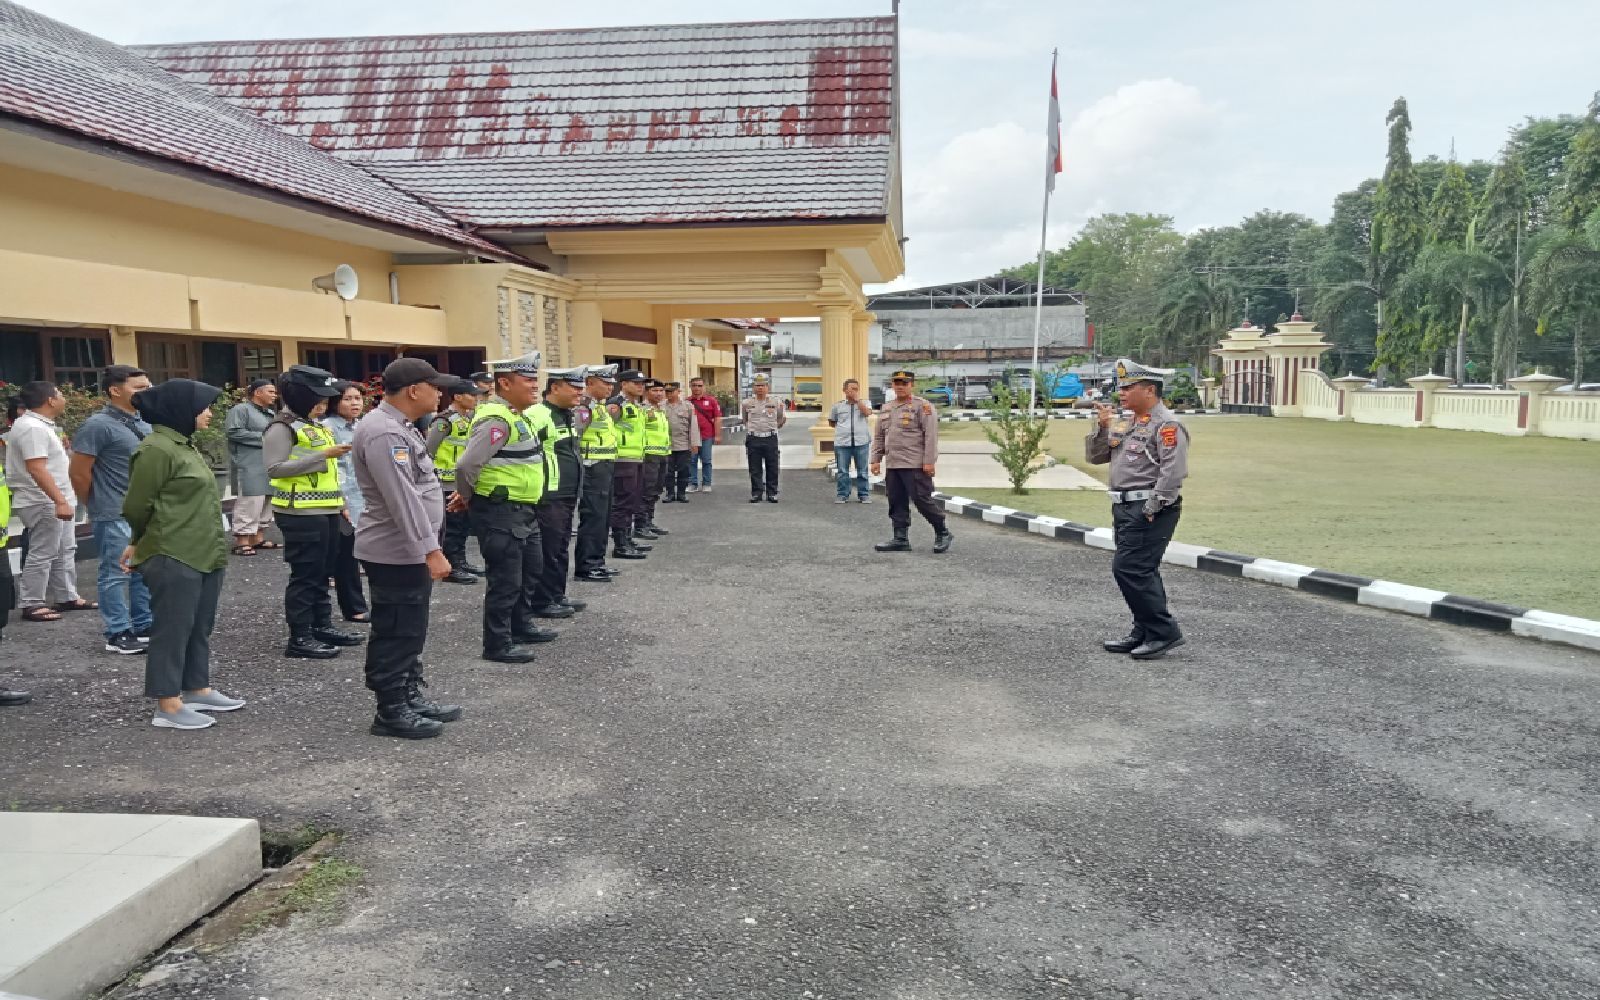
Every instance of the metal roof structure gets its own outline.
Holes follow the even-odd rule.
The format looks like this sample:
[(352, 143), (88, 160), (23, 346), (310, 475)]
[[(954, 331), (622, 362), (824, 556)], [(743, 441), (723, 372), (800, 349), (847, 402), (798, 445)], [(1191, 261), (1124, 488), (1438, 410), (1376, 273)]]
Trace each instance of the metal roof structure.
[[(980, 279), (887, 292), (869, 297), (868, 308), (875, 311), (946, 309), (1014, 308), (1035, 305), (1039, 289), (1034, 283), (1003, 276), (993, 276)], [(1044, 290), (1044, 304), (1048, 306), (1081, 305), (1086, 301), (1082, 292), (1046, 286)]]
[(472, 252), (506, 259), (508, 251), (471, 234), (443, 212), (353, 164), (338, 159), (232, 105), (204, 89), (168, 73), (130, 51), (4, 0), (0, 0), (0, 127), (26, 127), (60, 140), (69, 140), (178, 165), (204, 178), (236, 183), (416, 234)]
[(139, 47), (139, 52), (164, 68), (337, 157), (358, 162), (473, 226), (506, 230), (601, 225), (886, 218), (899, 166), (895, 142), (897, 19), (893, 17), (452, 35), (202, 43)]

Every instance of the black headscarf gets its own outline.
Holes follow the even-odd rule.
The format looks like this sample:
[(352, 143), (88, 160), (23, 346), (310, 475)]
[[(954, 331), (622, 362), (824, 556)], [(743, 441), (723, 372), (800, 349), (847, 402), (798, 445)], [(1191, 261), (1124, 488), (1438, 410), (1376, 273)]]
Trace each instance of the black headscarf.
[(207, 408), (220, 396), (220, 390), (208, 384), (184, 378), (174, 378), (154, 387), (141, 391), (134, 396), (134, 403), (140, 414), (149, 423), (168, 427), (187, 438), (195, 433), (198, 414)]

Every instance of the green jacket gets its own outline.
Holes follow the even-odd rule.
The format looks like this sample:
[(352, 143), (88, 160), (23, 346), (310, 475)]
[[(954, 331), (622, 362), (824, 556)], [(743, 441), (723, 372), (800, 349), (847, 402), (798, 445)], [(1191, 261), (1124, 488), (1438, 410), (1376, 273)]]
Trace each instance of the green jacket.
[(158, 425), (143, 440), (131, 458), (129, 483), (122, 514), (131, 526), (135, 565), (157, 555), (167, 556), (205, 574), (226, 567), (229, 553), (215, 474), (191, 442), (169, 427)]

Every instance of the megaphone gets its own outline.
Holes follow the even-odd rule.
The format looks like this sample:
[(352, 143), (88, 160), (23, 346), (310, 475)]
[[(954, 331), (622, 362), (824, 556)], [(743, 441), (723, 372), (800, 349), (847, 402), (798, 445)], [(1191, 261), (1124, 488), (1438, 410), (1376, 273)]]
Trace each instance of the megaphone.
[(355, 298), (358, 294), (359, 282), (357, 273), (349, 264), (339, 264), (332, 273), (315, 278), (312, 284), (314, 288), (326, 292), (332, 292), (347, 301)]

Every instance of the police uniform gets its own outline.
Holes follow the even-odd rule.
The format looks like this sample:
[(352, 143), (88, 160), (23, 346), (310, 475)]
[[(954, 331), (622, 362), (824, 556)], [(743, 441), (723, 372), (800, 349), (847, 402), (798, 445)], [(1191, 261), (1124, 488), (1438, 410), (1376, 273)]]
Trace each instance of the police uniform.
[[(423, 696), (422, 656), (427, 636), (433, 578), (426, 560), (440, 549), (439, 535), (444, 516), (443, 484), (432, 463), (423, 436), (408, 417), (386, 399), (358, 422), (352, 442), (352, 465), (366, 504), (355, 533), (355, 555), (366, 571), (372, 601), (371, 632), (365, 659), (365, 681), (379, 704), (371, 729), (374, 734), (414, 739), (438, 736), (444, 723), (461, 717), (460, 706), (436, 704)], [(424, 382), (451, 392), (459, 380), (441, 374), (420, 358), (401, 358), (387, 366), (383, 375), (385, 395), (391, 396)]]
[[(9, 553), (7, 549), (12, 504), (10, 490), (0, 476), (0, 641), (3, 641), (3, 632), (15, 599), (14, 585)], [(0, 687), (0, 705), (11, 706), (26, 704), (32, 699), (28, 692)]]
[[(616, 425), (617, 445), (610, 524), (613, 546), (612, 554), (619, 558), (641, 559), (654, 547), (634, 541), (633, 536), (634, 523), (643, 511), (644, 490), (645, 417), (647, 408), (641, 395), (638, 400), (620, 392), (608, 401), (608, 409)], [(633, 383), (642, 387), (648, 379), (642, 371), (629, 369), (619, 372), (618, 383)]]
[[(468, 442), (473, 418), (472, 411), (464, 411), (453, 405), (433, 419), (427, 429), (426, 448), (448, 501), (455, 488), (455, 468)], [(467, 542), (470, 535), (470, 520), (466, 511), (446, 511), (441, 536), (442, 551), (453, 568), (445, 582), (468, 585), (475, 584), (482, 570), (469, 564), (467, 557)], [(487, 395), (474, 381), (457, 378), (443, 390), (452, 396), (468, 394)]]
[(330, 431), (308, 418), (318, 402), (338, 397), (339, 391), (332, 373), (311, 366), (294, 365), (278, 379), (279, 398), (284, 407), (261, 436), (273, 517), (284, 539), (284, 558), (290, 573), (285, 592), (285, 613), (290, 635), (284, 655), (294, 658), (328, 659), (338, 655), (338, 647), (360, 645), (365, 639), (359, 634), (334, 628), (328, 583), (336, 574), (344, 498), (339, 488), (336, 458), (325, 451), (337, 445)]
[[(1103, 643), (1108, 651), (1129, 653), (1140, 659), (1157, 657), (1184, 641), (1177, 624), (1169, 612), (1159, 566), (1181, 515), (1180, 487), (1187, 473), (1188, 431), (1159, 399), (1148, 413), (1131, 421), (1114, 420), (1110, 427), (1098, 427), (1086, 440), (1086, 458), (1093, 464), (1110, 464), (1110, 493), (1116, 549), (1113, 564), (1114, 577), (1133, 616), (1133, 626), (1126, 638)], [(1123, 358), (1117, 362), (1117, 385), (1123, 389), (1141, 382), (1154, 383), (1158, 393), (1174, 373), (1170, 370), (1148, 368)]]
[[(640, 515), (635, 519), (634, 535), (648, 540), (669, 534), (668, 530), (655, 524), (654, 514), (667, 484), (667, 473), (672, 451), (671, 431), (665, 411), (647, 398), (645, 405), (644, 448), (644, 473), (643, 496)], [(652, 379), (647, 384), (647, 390), (665, 387), (663, 383)]]
[[(573, 408), (564, 409), (551, 403), (548, 397), (528, 411), (529, 418), (544, 445), (546, 478), (544, 494), (535, 509), (541, 536), (542, 569), (539, 584), (532, 598), (534, 616), (540, 618), (565, 618), (582, 609), (582, 603), (571, 601), (566, 592), (574, 513), (582, 485), (583, 468)], [(582, 389), (586, 380), (586, 368), (575, 368), (548, 371), (549, 384), (562, 381)]]
[(606, 401), (616, 381), (618, 367), (615, 363), (602, 366), (588, 366), (585, 385), (592, 379), (605, 387), (587, 391), (574, 410), (574, 427), (579, 436), (580, 457), (584, 469), (578, 504), (579, 525), (576, 537), (574, 579), (590, 582), (609, 582), (617, 572), (605, 566), (606, 543), (613, 500), (617, 447), (617, 431)]
[[(950, 548), (954, 538), (947, 525), (945, 513), (933, 498), (933, 475), (923, 468), (935, 465), (938, 457), (938, 415), (932, 404), (914, 396), (905, 400), (891, 398), (880, 408), (874, 432), (870, 461), (872, 465), (882, 465), (893, 539), (873, 546), (878, 551), (909, 551), (910, 508), (913, 504), (935, 530), (934, 552), (942, 554)], [(891, 381), (908, 381), (914, 385), (915, 373), (901, 369), (891, 374)]]
[[(545, 475), (543, 443), (525, 413), (514, 409), (499, 396), (492, 396), (476, 408), (468, 444), (457, 465), (457, 492), (467, 497), (470, 522), (485, 562), (487, 590), (483, 610), (483, 658), (499, 662), (526, 663), (534, 658), (528, 643), (556, 638), (556, 633), (536, 627), (532, 614), (532, 602), (543, 568), (540, 531), (535, 508), (544, 493)], [(493, 372), (537, 377), (541, 356), (533, 351), (521, 358), (491, 363)]]
[[(752, 503), (760, 502), (763, 498), (772, 503), (778, 503), (780, 450), (777, 433), (786, 422), (786, 412), (782, 402), (769, 394), (764, 400), (752, 396), (741, 401), (740, 414), (745, 430), (745, 447)], [(770, 378), (764, 374), (757, 374), (752, 381), (757, 385), (770, 385)]]

